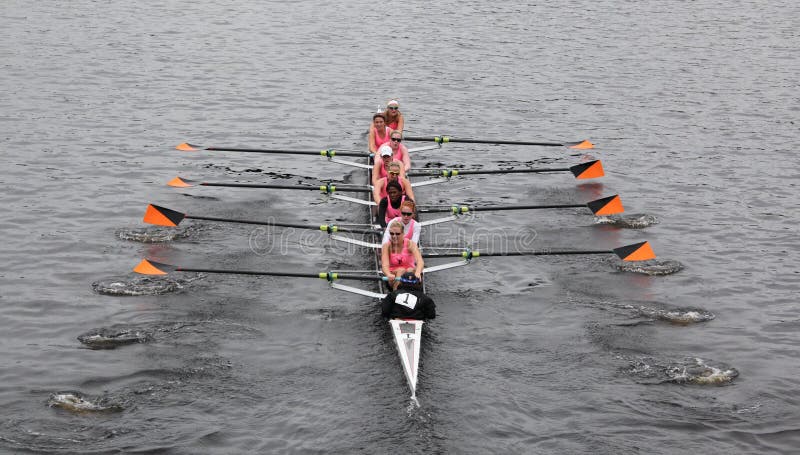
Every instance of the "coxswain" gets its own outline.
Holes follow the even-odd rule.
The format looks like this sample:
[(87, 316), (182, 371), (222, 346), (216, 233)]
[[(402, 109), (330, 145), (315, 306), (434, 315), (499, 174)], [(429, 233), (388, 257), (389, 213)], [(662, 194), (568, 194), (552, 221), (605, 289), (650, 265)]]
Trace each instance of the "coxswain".
[(370, 153), (376, 154), (381, 146), (382, 145), (388, 143), (390, 140), (391, 129), (386, 125), (385, 114), (380, 112), (373, 115), (373, 122), (369, 129), (369, 136), (368, 140)]
[(399, 101), (396, 99), (391, 99), (387, 104), (386, 110), (383, 113), (385, 118), (386, 124), (391, 130), (396, 131), (402, 132), (404, 128), (404, 121), (403, 114), (399, 110)]
[(401, 165), (397, 162), (390, 162), (386, 177), (378, 179), (378, 180), (373, 187), (373, 200), (380, 205), (380, 201), (388, 196), (388, 184), (391, 182), (397, 182), (400, 186), (402, 194), (414, 201), (414, 195), (411, 183), (409, 180), (401, 175)]
[(435, 302), (422, 291), (422, 287), (418, 277), (412, 273), (406, 273), (394, 281), (394, 288), (383, 300), (381, 306), (381, 313), (384, 318), (414, 319), (418, 320), (433, 319), (436, 317)]
[(412, 273), (421, 279), (424, 266), (423, 259), (416, 243), (404, 237), (404, 226), (402, 222), (394, 221), (389, 225), (390, 241), (386, 244), (382, 245), (381, 259), (382, 271), (387, 278), (390, 285), (394, 285), (395, 279), (406, 273)]
[[(419, 239), (421, 231), (421, 225), (415, 218), (415, 211), (416, 207), (414, 201), (409, 199), (405, 199), (400, 202), (399, 211), (399, 216), (388, 221), (387, 220), (387, 225), (391, 225), (394, 220), (402, 222), (404, 226), (405, 238), (412, 240), (415, 244), (419, 244)], [(383, 237), (382, 244), (385, 244), (390, 241), (390, 234), (388, 229), (386, 229)], [(391, 203), (387, 203), (386, 212), (385, 216), (389, 217), (389, 210), (394, 211), (394, 207), (392, 207)]]

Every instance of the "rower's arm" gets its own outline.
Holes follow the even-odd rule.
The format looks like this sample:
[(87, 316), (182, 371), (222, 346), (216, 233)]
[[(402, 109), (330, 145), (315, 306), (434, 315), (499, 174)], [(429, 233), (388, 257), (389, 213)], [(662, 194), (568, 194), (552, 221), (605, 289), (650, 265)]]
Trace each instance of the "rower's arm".
[[(384, 198), (378, 203), (378, 207), (377, 220), (381, 227), (385, 229), (387, 227), (386, 218), (386, 214), (388, 203), (388, 198)], [(387, 234), (383, 235), (386, 237)]]
[[(377, 183), (380, 178), (380, 168), (382, 165), (382, 159), (376, 155), (374, 158), (375, 162), (374, 162), (372, 171), (371, 176), (371, 183), (373, 187), (377, 186)], [(377, 202), (374, 198), (373, 200)]]
[(376, 131), (373, 125), (370, 125), (369, 129), (368, 140), (368, 144), (370, 152), (374, 154), (377, 153), (377, 149), (375, 146), (375, 131)]
[(414, 195), (413, 190), (411, 183), (407, 178), (403, 177), (404, 181), (403, 185), (406, 196), (412, 200), (416, 202), (416, 199)]
[(422, 257), (421, 253), (416, 243), (412, 241), (409, 244), (408, 249), (413, 255), (415, 259), (415, 275), (421, 279), (422, 279), (422, 273), (424, 269), (424, 261)]
[(389, 269), (389, 250), (390, 244), (384, 244), (381, 248), (381, 265), (382, 271), (385, 276), (390, 278), (390, 283), (392, 282), (394, 277), (391, 273)]
[(381, 199), (381, 194), (385, 181), (382, 180), (384, 179), (379, 179), (373, 186), (373, 190), (372, 197), (374, 202), (379, 203), (380, 203)]

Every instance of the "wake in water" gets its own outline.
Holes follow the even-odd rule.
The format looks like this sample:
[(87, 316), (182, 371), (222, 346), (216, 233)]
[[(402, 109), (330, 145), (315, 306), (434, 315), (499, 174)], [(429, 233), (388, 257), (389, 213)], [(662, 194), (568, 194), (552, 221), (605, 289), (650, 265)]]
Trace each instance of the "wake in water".
[(615, 215), (595, 217), (594, 224), (609, 225), (616, 227), (630, 229), (642, 229), (653, 225), (659, 222), (655, 216), (646, 214), (626, 214), (622, 215)]
[(662, 364), (656, 359), (648, 358), (640, 358), (633, 360), (631, 364), (624, 372), (628, 375), (639, 379), (639, 382), (653, 384), (662, 384), (666, 383), (704, 385), (725, 385), (730, 383), (740, 374), (735, 368), (720, 364), (713, 364), (700, 358), (692, 357), (681, 361)]
[(624, 305), (623, 308), (631, 309), (635, 311), (639, 316), (648, 318), (652, 320), (658, 320), (680, 325), (689, 325), (689, 324), (706, 322), (714, 319), (715, 315), (708, 311), (696, 308), (656, 308), (644, 306)]
[(97, 281), (91, 285), (93, 291), (98, 294), (116, 296), (160, 295), (170, 293), (180, 292), (191, 282), (202, 277), (202, 274), (195, 277), (187, 279), (177, 279), (165, 277), (161, 277), (145, 276), (133, 278), (110, 278)]
[(113, 349), (119, 346), (136, 343), (145, 343), (153, 339), (152, 333), (147, 331), (132, 327), (120, 326), (115, 326), (98, 328), (90, 330), (78, 336), (77, 339), (83, 344), (92, 349), (98, 350), (103, 349)]
[(616, 263), (616, 267), (619, 271), (643, 274), (653, 276), (660, 276), (673, 274), (678, 272), (684, 268), (683, 264), (678, 261), (672, 260), (663, 260), (653, 259), (646, 261), (624, 262)]
[(161, 243), (168, 242), (179, 239), (196, 237), (201, 232), (208, 229), (208, 225), (195, 223), (175, 228), (171, 227), (152, 226), (140, 228), (122, 228), (116, 231), (116, 236), (121, 240), (145, 243)]
[(121, 404), (111, 402), (106, 398), (99, 398), (92, 401), (79, 392), (69, 391), (52, 393), (47, 403), (49, 407), (55, 407), (77, 413), (106, 412), (116, 412), (124, 409)]

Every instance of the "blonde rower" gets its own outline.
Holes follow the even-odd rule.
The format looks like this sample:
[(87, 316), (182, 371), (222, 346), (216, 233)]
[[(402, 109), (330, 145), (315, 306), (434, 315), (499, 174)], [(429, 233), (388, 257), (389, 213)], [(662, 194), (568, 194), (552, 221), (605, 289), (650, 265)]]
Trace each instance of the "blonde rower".
[(398, 221), (393, 221), (389, 226), (390, 241), (382, 246), (381, 264), (383, 273), (388, 279), (390, 285), (393, 285), (395, 278), (402, 276), (405, 273), (412, 273), (421, 280), (424, 267), (424, 262), (416, 243), (404, 237), (404, 226), (402, 222)]
[(387, 104), (387, 109), (383, 112), (387, 126), (394, 131), (398, 131), (402, 133), (404, 126), (404, 121), (403, 114), (399, 110), (399, 101), (396, 99), (391, 99)]
[[(415, 211), (415, 205), (414, 201), (405, 198), (401, 203), (398, 211), (395, 212), (392, 206), (392, 212), (399, 214), (397, 216), (389, 220), (387, 224), (390, 226), (394, 221), (400, 221), (404, 226), (405, 238), (411, 240), (416, 244), (418, 244), (421, 231), (421, 224), (414, 219)], [(383, 237), (382, 244), (385, 244), (390, 241), (390, 233), (389, 229), (386, 229)], [(386, 215), (390, 214), (389, 210), (390, 204), (387, 207)]]
[(387, 182), (395, 181), (399, 183), (402, 189), (402, 193), (408, 198), (415, 200), (411, 183), (406, 177), (402, 176), (402, 167), (399, 162), (393, 161), (387, 167), (387, 176), (377, 180), (373, 186), (373, 201), (378, 203), (384, 198), (388, 196), (387, 189)]

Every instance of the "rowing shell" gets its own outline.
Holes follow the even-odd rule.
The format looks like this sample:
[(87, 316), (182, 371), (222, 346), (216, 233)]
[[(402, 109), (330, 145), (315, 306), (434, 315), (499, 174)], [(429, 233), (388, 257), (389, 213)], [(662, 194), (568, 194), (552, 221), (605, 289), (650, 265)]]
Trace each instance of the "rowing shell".
[[(410, 389), (412, 400), (416, 400), (416, 392), (418, 376), (419, 361), (421, 345), (421, 332), (423, 321), (412, 319), (391, 319), (389, 322), (402, 367)], [(381, 249), (374, 249), (375, 253), (375, 265), (379, 276), (382, 272), (381, 263)], [(375, 225), (379, 224), (377, 217), (377, 211), (369, 207), (370, 218)], [(384, 287), (383, 282), (379, 282), (379, 288), (382, 292)], [(368, 172), (368, 177), (371, 177), (371, 168)], [(386, 289), (387, 293), (392, 290)], [(373, 201), (377, 204), (380, 201)]]

